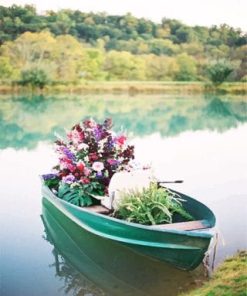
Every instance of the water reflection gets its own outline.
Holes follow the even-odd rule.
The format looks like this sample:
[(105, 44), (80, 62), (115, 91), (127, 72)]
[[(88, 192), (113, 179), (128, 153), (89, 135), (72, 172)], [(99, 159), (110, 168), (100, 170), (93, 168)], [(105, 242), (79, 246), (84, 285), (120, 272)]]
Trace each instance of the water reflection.
[[(52, 261), (50, 250), (51, 246), (41, 238), (43, 226), (40, 220), (40, 183), (38, 175), (48, 171), (57, 161), (50, 144), (54, 139), (53, 132), (65, 127), (69, 128), (83, 117), (91, 115), (100, 121), (107, 116), (113, 117), (117, 131), (122, 125), (129, 132), (133, 131), (132, 141), (136, 148), (136, 157), (141, 163), (152, 162), (158, 176), (163, 179), (183, 179), (185, 183), (172, 187), (176, 190), (183, 192), (198, 199), (210, 207), (216, 215), (218, 228), (221, 234), (216, 255), (216, 265), (227, 257), (233, 255), (239, 249), (247, 249), (247, 237), (243, 235), (247, 228), (246, 180), (247, 122), (247, 98), (199, 97), (192, 96), (187, 98), (166, 96), (132, 97), (110, 96), (106, 99), (97, 97), (41, 97), (31, 98), (1, 98), (0, 111), (0, 145), (1, 215), (1, 250), (0, 254), (2, 283), (1, 291), (4, 296), (24, 295), (29, 296), (86, 294), (101, 295), (121, 295), (144, 293), (151, 295), (172, 295), (193, 286), (203, 278), (200, 269), (194, 273), (186, 273), (160, 265), (128, 252), (120, 246), (111, 246), (103, 241), (97, 241), (84, 235), (84, 239), (79, 236), (76, 228), (68, 222), (60, 227), (61, 223), (53, 223), (46, 214), (52, 240), (57, 253), (63, 255), (58, 257), (61, 263), (54, 279), (55, 268), (47, 268)], [(61, 282), (64, 282), (64, 290), (60, 290)]]
[(187, 272), (179, 270), (167, 264), (157, 262), (141, 256), (118, 244), (96, 236), (85, 231), (50, 204), (43, 202), (43, 214), (42, 218), (45, 226), (46, 238), (54, 247), (53, 253), (54, 255), (56, 275), (60, 277), (64, 280), (64, 289), (66, 293), (73, 291), (75, 295), (85, 295), (86, 292), (92, 295), (98, 296), (105, 295), (156, 295), (169, 296), (176, 295), (180, 292), (194, 287), (205, 279), (204, 272), (202, 266), (191, 272)]
[(184, 131), (188, 131), (203, 130), (207, 129), (222, 132), (232, 127), (236, 127), (240, 123), (247, 121), (247, 101), (240, 98), (198, 97), (176, 98), (168, 96), (136, 97), (109, 97), (107, 98), (87, 96), (81, 97), (52, 97), (37, 96), (29, 98), (23, 97), (10, 98), (8, 97), (2, 97), (0, 107), (0, 129), (5, 132), (0, 134), (0, 149), (11, 147), (18, 149), (23, 147), (31, 149), (35, 147), (39, 141), (53, 140), (54, 136), (54, 131), (61, 132), (63, 127), (69, 128), (76, 122), (86, 117), (91, 116), (100, 121), (107, 117), (112, 117), (114, 121), (116, 130), (119, 130), (122, 126), (129, 132), (133, 133), (133, 136), (144, 136), (159, 132), (162, 137), (173, 136), (177, 135)]

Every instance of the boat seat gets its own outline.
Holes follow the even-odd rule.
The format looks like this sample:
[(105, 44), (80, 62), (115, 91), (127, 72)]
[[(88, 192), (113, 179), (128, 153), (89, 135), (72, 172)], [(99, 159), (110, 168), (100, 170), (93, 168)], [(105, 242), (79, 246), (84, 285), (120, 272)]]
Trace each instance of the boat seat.
[(91, 212), (103, 214), (107, 215), (108, 214), (112, 211), (107, 208), (101, 205), (92, 205), (94, 206), (89, 206), (84, 209), (91, 211), (89, 212)]
[(194, 221), (183, 222), (167, 224), (153, 225), (150, 227), (163, 230), (180, 230), (187, 231), (203, 229), (210, 228), (211, 226), (208, 220), (196, 220)]

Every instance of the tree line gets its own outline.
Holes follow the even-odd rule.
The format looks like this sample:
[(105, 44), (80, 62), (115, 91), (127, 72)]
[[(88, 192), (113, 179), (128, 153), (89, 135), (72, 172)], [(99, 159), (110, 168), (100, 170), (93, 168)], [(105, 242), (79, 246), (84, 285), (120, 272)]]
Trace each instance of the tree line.
[(47, 11), (43, 16), (38, 14), (33, 6), (27, 5), (23, 7), (14, 5), (10, 7), (0, 6), (0, 80), (20, 81), (23, 85), (32, 79), (41, 87), (49, 82), (57, 83), (68, 83), (85, 80), (126, 80), (185, 81), (205, 81), (209, 79), (216, 83), (220, 83), (226, 79), (230, 81), (245, 81), (247, 77), (247, 34), (238, 29), (225, 25), (208, 27), (198, 26), (188, 26), (176, 20), (163, 18), (159, 24), (144, 18), (137, 18), (129, 13), (122, 16), (107, 15), (106, 13), (86, 13), (76, 10)]

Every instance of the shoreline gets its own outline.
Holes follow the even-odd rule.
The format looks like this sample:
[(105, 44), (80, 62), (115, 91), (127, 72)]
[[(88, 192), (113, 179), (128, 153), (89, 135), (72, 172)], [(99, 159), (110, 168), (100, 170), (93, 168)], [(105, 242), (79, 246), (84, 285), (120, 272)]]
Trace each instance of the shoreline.
[(247, 267), (247, 251), (239, 251), (236, 255), (226, 258), (224, 262), (220, 264), (216, 270), (212, 275), (212, 276), (208, 281), (204, 282), (201, 287), (194, 289), (188, 292), (184, 292), (178, 296), (203, 296), (207, 295), (214, 296), (222, 296), (227, 295), (242, 296), (246, 295), (247, 287), (247, 273), (246, 275)]
[(7, 84), (0, 84), (0, 95), (9, 94), (23, 94), (27, 93), (44, 94), (59, 94), (63, 93), (72, 94), (103, 94), (107, 93), (118, 94), (127, 94), (131, 95), (144, 94), (202, 94), (208, 93), (217, 94), (227, 94), (242, 95), (247, 94), (247, 83), (241, 82), (224, 83), (216, 88), (211, 84), (199, 82), (181, 82), (173, 81), (175, 82), (143, 81), (112, 81), (108, 82), (104, 81), (101, 82), (97, 81), (90, 81), (79, 84), (60, 84), (47, 86), (43, 89), (36, 89), (29, 87), (24, 87)]

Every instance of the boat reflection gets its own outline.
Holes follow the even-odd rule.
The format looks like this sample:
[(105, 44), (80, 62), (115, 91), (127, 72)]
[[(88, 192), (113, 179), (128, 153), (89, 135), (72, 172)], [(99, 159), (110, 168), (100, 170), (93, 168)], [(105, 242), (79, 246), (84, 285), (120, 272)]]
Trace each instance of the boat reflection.
[(53, 252), (55, 260), (56, 275), (60, 277), (64, 280), (64, 292), (76, 295), (85, 295), (89, 294), (94, 296), (109, 295), (115, 296), (120, 295), (152, 295), (173, 296), (197, 286), (205, 279), (204, 270), (202, 266), (191, 272), (181, 271), (168, 264), (158, 262), (142, 256), (119, 244), (96, 236), (82, 229), (53, 206), (49, 205), (43, 203), (42, 218), (45, 228), (46, 238), (54, 247)]

